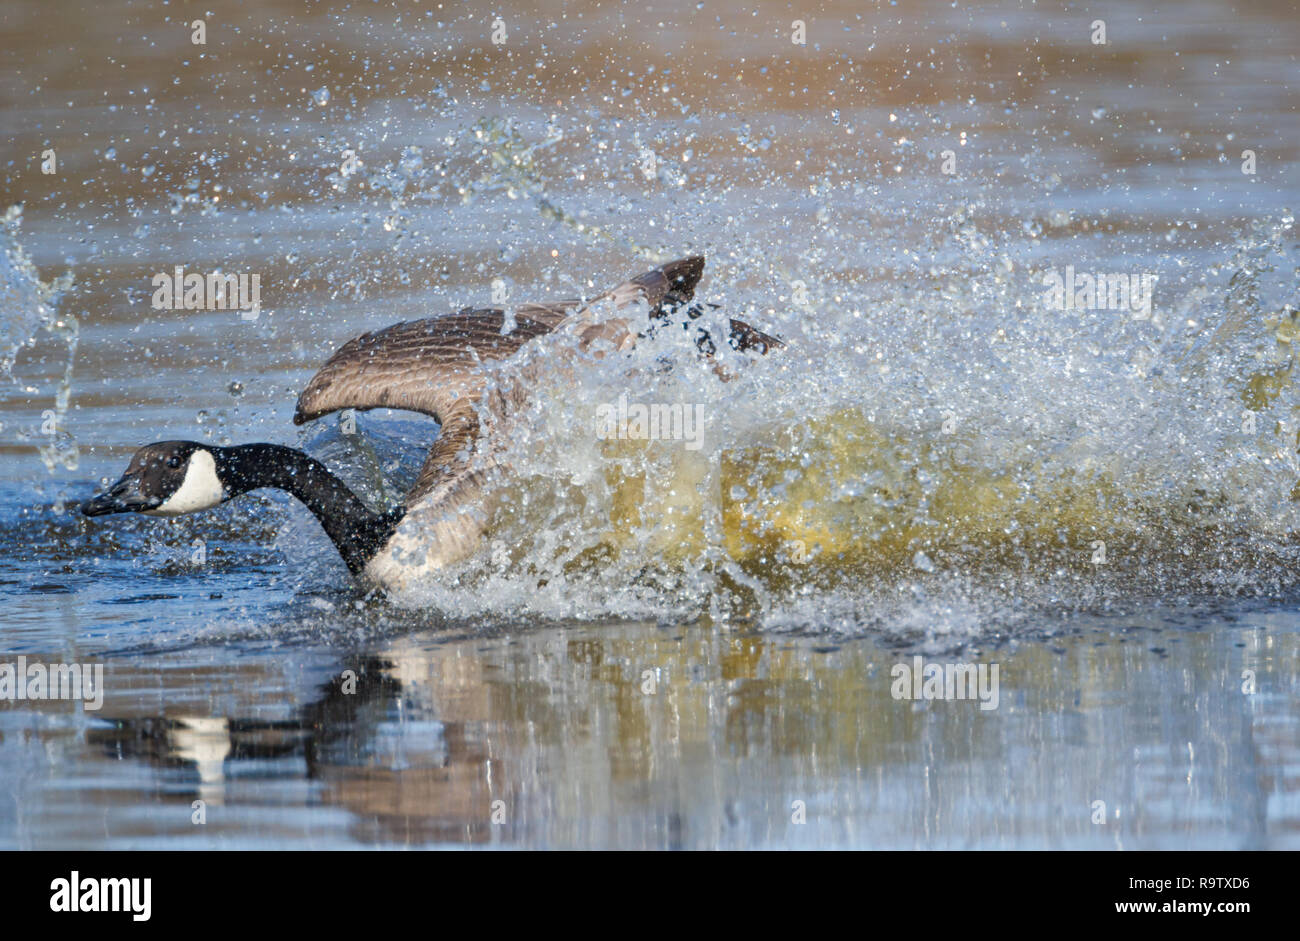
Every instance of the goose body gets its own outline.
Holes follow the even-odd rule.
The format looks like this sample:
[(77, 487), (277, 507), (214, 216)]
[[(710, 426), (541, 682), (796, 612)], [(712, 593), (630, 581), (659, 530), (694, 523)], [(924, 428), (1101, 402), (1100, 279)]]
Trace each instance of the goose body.
[[(528, 375), (522, 372), (490, 386), (491, 365), (515, 357), (526, 345), (544, 335), (569, 331), (553, 355), (589, 350), (597, 343), (621, 351), (681, 312), (693, 320), (704, 308), (691, 303), (705, 263), (701, 256), (671, 262), (637, 276), (586, 302), (575, 300), (518, 306), (509, 323), (503, 309), (466, 309), (452, 315), (401, 323), (349, 340), (322, 366), (298, 398), (293, 422), (300, 425), (341, 409), (396, 408), (427, 414), (438, 420), (440, 431), (403, 506), (383, 512), (372, 511), (320, 462), (294, 449), (264, 443), (222, 448), (184, 441), (161, 442), (139, 449), (121, 480), (81, 507), (88, 517), (124, 511), (169, 516), (206, 509), (253, 489), (272, 486), (294, 494), (315, 514), (356, 578), (380, 588), (399, 591), (478, 549), (493, 506), (489, 477), (496, 464), (484, 431), (485, 417), (495, 426), (527, 399)], [(731, 318), (729, 342), (738, 349), (766, 353), (781, 342)], [(649, 307), (649, 322), (638, 326), (619, 314), (638, 302)], [(698, 329), (697, 345), (706, 356), (714, 351), (712, 337)], [(598, 321), (594, 311), (611, 305), (615, 316)]]

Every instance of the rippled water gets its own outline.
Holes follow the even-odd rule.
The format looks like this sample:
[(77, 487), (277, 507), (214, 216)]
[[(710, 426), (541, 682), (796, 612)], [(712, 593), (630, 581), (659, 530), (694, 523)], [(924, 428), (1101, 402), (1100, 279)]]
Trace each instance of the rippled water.
[[(1300, 833), (1296, 544), (1300, 402), (1293, 376), (1300, 265), (1297, 24), (1292, 3), (1176, 6), (760, 4), (743, 12), (687, 3), (642, 11), (580, 2), (501, 12), (382, 4), (337, 13), (291, 3), (174, 8), (110, 2), (50, 17), (37, 2), (5, 6), (1, 183), (7, 213), (0, 239), (0, 638), (4, 657), (106, 664), (104, 707), (0, 704), (0, 846), (350, 846), (355, 844), (693, 847), (1295, 847)], [(549, 369), (546, 343), (528, 353), (539, 378), (502, 444), (504, 494), (484, 550), (397, 599), (357, 591), (314, 519), (283, 495), (260, 492), (195, 517), (85, 519), (69, 511), (149, 440), (272, 441), (306, 447), (375, 504), (400, 500), (437, 429), (430, 420), (370, 412), (348, 436), (332, 416), (299, 431), (290, 423), (295, 396), (332, 350), (361, 332), (470, 305), (588, 295), (656, 263), (693, 252), (708, 256), (700, 297), (786, 341), (786, 349), (755, 361), (723, 349), (727, 384), (697, 359), (691, 334), (665, 330), (630, 354)], [(999, 666), (999, 706), (892, 698), (891, 670), (916, 656)], [(152, 276), (175, 269), (260, 275), (261, 311), (152, 309)], [(623, 397), (699, 409), (698, 441), (601, 441), (598, 411)], [(1054, 308), (1044, 278), (1066, 272), (1154, 277), (1149, 310)]]

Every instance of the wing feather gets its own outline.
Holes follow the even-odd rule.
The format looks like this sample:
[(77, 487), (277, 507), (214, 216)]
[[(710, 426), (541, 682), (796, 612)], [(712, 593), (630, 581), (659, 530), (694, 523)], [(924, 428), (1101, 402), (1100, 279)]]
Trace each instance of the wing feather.
[[(505, 314), (501, 309), (466, 309), (452, 315), (401, 323), (360, 336), (344, 344), (316, 373), (298, 399), (293, 422), (299, 425), (340, 409), (398, 408), (431, 415), (442, 428), (406, 501), (408, 508), (436, 489), (450, 489), (468, 471), (481, 429), (476, 408), (486, 386), (483, 364), (513, 356), (528, 340), (552, 332), (599, 301), (612, 300), (617, 309), (643, 300), (655, 314), (665, 305), (689, 301), (703, 272), (704, 257), (695, 256), (670, 263), (637, 276), (587, 301), (574, 300), (524, 304), (516, 309), (514, 328), (504, 334)], [(578, 336), (584, 347), (600, 336), (611, 340), (619, 347), (634, 337), (628, 321), (616, 318), (582, 327)]]

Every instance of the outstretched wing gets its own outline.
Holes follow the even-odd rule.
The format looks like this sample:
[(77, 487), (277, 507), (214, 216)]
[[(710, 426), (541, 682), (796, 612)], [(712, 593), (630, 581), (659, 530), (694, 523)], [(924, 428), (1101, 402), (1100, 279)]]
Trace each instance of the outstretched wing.
[[(399, 324), (355, 338), (344, 345), (320, 369), (299, 397), (293, 421), (299, 425), (339, 409), (397, 408), (431, 415), (442, 428), (406, 501), (408, 506), (441, 485), (452, 485), (467, 471), (480, 431), (476, 407), (485, 387), (484, 363), (509, 358), (531, 339), (555, 330), (576, 314), (599, 301), (611, 300), (618, 309), (643, 300), (653, 313), (691, 299), (704, 267), (704, 258), (697, 256), (673, 262), (640, 275), (584, 303), (577, 300), (521, 305), (515, 312), (515, 327), (503, 335), (505, 313), (498, 309), (463, 310), (457, 314)], [(600, 335), (616, 341), (634, 336), (625, 322), (592, 323), (578, 332), (584, 346)]]

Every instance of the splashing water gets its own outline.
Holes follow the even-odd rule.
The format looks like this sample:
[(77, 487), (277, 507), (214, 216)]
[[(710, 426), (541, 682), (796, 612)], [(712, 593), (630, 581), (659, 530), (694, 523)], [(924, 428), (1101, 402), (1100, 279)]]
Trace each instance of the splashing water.
[[(789, 347), (753, 361), (724, 347), (719, 356), (738, 379), (723, 384), (698, 357), (691, 332), (664, 331), (629, 354), (579, 362), (573, 371), (541, 367), (527, 412), (503, 429), (506, 496), (485, 550), (405, 600), (461, 614), (539, 614), (560, 617), (715, 615), (757, 618), (772, 627), (859, 630), (888, 623), (900, 634), (988, 630), (1050, 605), (1072, 609), (1111, 605), (1163, 590), (1274, 594), (1294, 583), (1297, 480), (1297, 396), (1291, 378), (1296, 321), (1293, 222), (1289, 214), (1255, 227), (1224, 266), (1227, 289), (1213, 287), (1214, 271), (1188, 291), (1162, 293), (1159, 316), (1136, 321), (1131, 312), (1054, 310), (1044, 304), (1042, 272), (1015, 261), (1016, 246), (981, 237), (968, 213), (957, 214), (937, 247), (961, 259), (950, 269), (871, 312), (819, 298), (756, 325), (783, 335)], [(601, 415), (656, 404), (703, 416), (699, 435), (601, 435)], [(703, 293), (733, 312), (747, 308), (745, 293), (712, 282)], [(865, 293), (855, 280), (831, 277), (820, 286), (826, 298)], [(544, 341), (528, 351), (521, 369), (552, 359)], [(995, 275), (962, 281), (952, 274), (962, 267)]]
[[(39, 394), (39, 388), (24, 383), (15, 372), (21, 352), (37, 344), (43, 334), (64, 345), (66, 357), (61, 379), (54, 394), (53, 408), (41, 413), (39, 454), (47, 469), (52, 472), (58, 467), (76, 471), (79, 463), (79, 449), (75, 438), (66, 426), (72, 391), (72, 382), (79, 328), (76, 318), (58, 310), (60, 299), (72, 286), (72, 276), (68, 274), (45, 283), (16, 238), (22, 217), (21, 205), (8, 208), (0, 222), (0, 292), (0, 372), (29, 396)], [(15, 429), (14, 433), (21, 441), (38, 437), (31, 431)]]
[[(117, 350), (147, 347), (143, 359), (198, 371), (200, 355), (261, 358), (239, 378), (274, 377), (277, 408), (336, 344), (367, 329), (488, 300), (487, 284), (530, 277), (530, 293), (504, 302), (593, 293), (615, 276), (695, 250), (709, 256), (701, 297), (787, 341), (787, 348), (753, 361), (722, 348), (727, 384), (698, 359), (691, 331), (664, 331), (632, 353), (548, 369), (546, 342), (527, 352), (537, 376), (529, 408), (502, 428), (501, 502), (484, 549), (402, 601), (452, 613), (571, 617), (707, 615), (756, 619), (774, 628), (858, 631), (885, 622), (911, 630), (964, 632), (1040, 610), (1116, 605), (1150, 592), (1278, 593), (1291, 589), (1299, 424), (1292, 374), (1296, 305), (1294, 223), (1286, 211), (1206, 247), (1188, 236), (1223, 207), (1161, 204), (1170, 227), (1161, 254), (1142, 242), (1148, 222), (1134, 213), (1126, 229), (1095, 204), (1122, 185), (1073, 182), (1077, 206), (1059, 205), (1072, 152), (1011, 127), (1001, 95), (920, 105), (901, 91), (888, 104), (835, 98), (837, 79), (810, 92), (837, 105), (812, 137), (799, 131), (808, 101), (707, 93), (715, 67), (700, 59), (632, 73), (617, 58), (581, 93), (608, 92), (608, 102), (579, 112), (559, 107), (570, 90), (548, 78), (536, 99), (479, 95), (485, 75), (412, 74), (397, 95), (369, 65), (350, 85), (316, 71), (248, 110), (230, 74), (220, 92), (254, 125), (307, 123), (273, 150), (245, 143), (242, 129), (178, 163), (119, 140), (121, 167), (158, 166), (155, 180), (187, 192), (143, 234), (161, 269), (199, 253), (205, 234), (225, 230), (289, 305), (312, 294), (297, 322), (287, 307), (252, 331), (207, 334), (180, 315), (157, 315), (123, 308), (104, 314)], [(42, 285), (9, 232), (5, 256), (7, 373), (21, 346), (45, 334), (66, 339), (69, 358), (53, 413), (60, 424), (67, 409), (76, 321), (55, 313), (58, 287)], [(1060, 310), (1044, 303), (1044, 275), (1064, 267), (1131, 264), (1159, 273), (1150, 317), (1127, 310)], [(972, 136), (1005, 133), (1018, 159), (972, 154), (959, 186), (920, 168), (949, 136), (948, 119), (986, 121)], [(682, 422), (679, 433), (638, 438), (602, 435), (602, 416), (655, 406)], [(251, 404), (213, 440), (283, 438), (284, 421), (250, 427)], [(381, 451), (352, 482), (370, 498), (403, 490), (375, 470), (392, 458)], [(104, 220), (150, 206), (150, 193), (124, 189), (102, 206)], [(176, 419), (164, 408), (112, 443), (119, 446)], [(322, 545), (311, 520), (277, 540)], [(1092, 108), (1091, 121), (1120, 122), (1124, 109)], [(1063, 110), (1042, 127), (1071, 129), (1075, 118)], [(726, 334), (721, 312), (704, 317), (714, 336)], [(40, 451), (48, 467), (61, 458), (50, 441)]]

